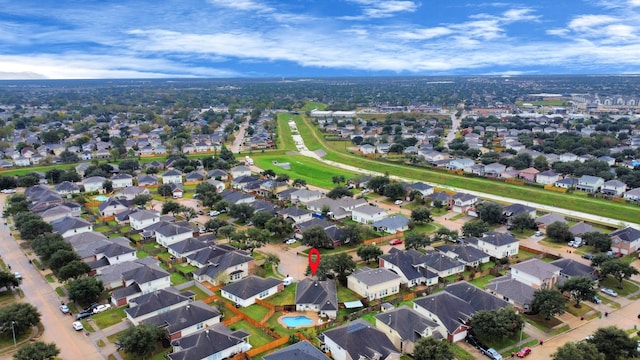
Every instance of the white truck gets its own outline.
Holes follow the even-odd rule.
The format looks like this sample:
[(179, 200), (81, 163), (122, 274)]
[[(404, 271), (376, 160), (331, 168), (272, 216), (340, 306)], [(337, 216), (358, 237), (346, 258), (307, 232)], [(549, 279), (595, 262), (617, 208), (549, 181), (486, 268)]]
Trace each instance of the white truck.
[(254, 162), (252, 158), (248, 156), (246, 156), (245, 159), (245, 164), (248, 166), (253, 166), (254, 164)]

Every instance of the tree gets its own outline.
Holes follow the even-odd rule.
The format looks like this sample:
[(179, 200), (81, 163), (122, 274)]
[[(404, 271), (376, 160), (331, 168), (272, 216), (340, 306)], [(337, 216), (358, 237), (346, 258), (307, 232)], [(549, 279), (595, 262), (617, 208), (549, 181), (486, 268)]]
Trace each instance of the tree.
[(142, 206), (146, 206), (147, 203), (153, 199), (153, 196), (149, 194), (139, 194), (134, 197), (133, 202), (135, 205)]
[(166, 197), (171, 196), (173, 192), (171, 186), (168, 184), (163, 184), (159, 186), (158, 186), (157, 190), (160, 195), (164, 197)]
[(0, 271), (0, 288), (6, 287), (7, 289), (11, 289), (14, 287), (18, 287), (20, 284), (20, 282), (13, 273), (8, 272), (4, 271)]
[(623, 279), (629, 279), (632, 275), (636, 275), (640, 273), (637, 269), (628, 263), (620, 259), (614, 258), (601, 264), (600, 269), (600, 275), (603, 277), (610, 275), (614, 277), (619, 283), (618, 289), (623, 289)]
[(362, 225), (358, 224), (351, 223), (346, 225), (343, 229), (343, 234), (344, 234), (342, 239), (344, 244), (355, 245), (361, 244), (364, 239), (365, 230)]
[(136, 160), (132, 160), (128, 159), (130, 160), (124, 160), (120, 162), (119, 167), (120, 171), (125, 172), (132, 174), (133, 174), (133, 172), (140, 169), (140, 165), (138, 161)]
[(48, 233), (52, 232), (52, 225), (40, 219), (38, 220), (31, 220), (25, 223), (21, 228), (20, 232), (23, 239), (28, 240), (33, 240), (38, 234)]
[(273, 217), (272, 219), (268, 220), (266, 224), (265, 223), (265, 228), (273, 234), (276, 234), (283, 239), (288, 237), (292, 235), (294, 231), (292, 226), (290, 222), (288, 222), (285, 218), (279, 217)]
[(602, 252), (607, 252), (611, 247), (611, 238), (608, 234), (597, 232), (589, 232), (582, 235), (582, 239), (589, 245), (593, 246), (597, 251)]
[(251, 222), (253, 222), (253, 225), (258, 228), (264, 229), (266, 225), (266, 223), (274, 217), (272, 214), (266, 211), (257, 211), (259, 212), (255, 212), (251, 218)]
[(343, 175), (336, 175), (332, 176), (332, 182), (335, 184), (339, 184), (345, 182), (345, 176)]
[(88, 273), (91, 271), (91, 267), (85, 262), (81, 260), (74, 260), (63, 266), (58, 270), (57, 275), (60, 280), (65, 281), (72, 278), (76, 279), (83, 275)]
[(74, 153), (67, 150), (66, 150), (62, 152), (61, 152), (59, 156), (61, 161), (64, 163), (72, 163), (79, 162), (79, 158), (77, 154)]
[(509, 308), (503, 308), (505, 309), (491, 310), (482, 310), (475, 313), (471, 321), (472, 326), (476, 334), (483, 334), (484, 337), (489, 338), (504, 338), (515, 335), (521, 328), (523, 324), (523, 321), (520, 316), (515, 313), (513, 309)]
[(553, 289), (539, 289), (534, 292), (532, 307), (533, 311), (542, 315), (548, 320), (555, 315), (565, 313), (566, 300), (562, 294), (558, 291)]
[(563, 285), (559, 287), (560, 291), (570, 293), (571, 298), (575, 300), (575, 307), (578, 308), (580, 307), (580, 302), (585, 300), (589, 300), (593, 298), (596, 294), (595, 286), (595, 282), (591, 279), (583, 276), (577, 277), (572, 277), (566, 280)]
[(189, 206), (180, 205), (179, 212), (182, 216), (184, 219), (188, 221), (197, 216), (196, 210), (193, 208)]
[(612, 256), (607, 254), (608, 253), (597, 253), (599, 254), (595, 254), (591, 260), (591, 266), (597, 269), (601, 268), (600, 267), (603, 263), (612, 259)]
[(31, 327), (37, 325), (40, 321), (41, 316), (37, 308), (29, 303), (11, 303), (13, 304), (3, 306), (0, 310), (0, 333), (5, 334), (12, 331), (11, 327), (13, 322), (13, 331), (15, 331), (16, 336), (19, 336), (30, 330)]
[(559, 243), (563, 243), (571, 240), (573, 236), (569, 230), (569, 226), (565, 223), (557, 221), (547, 226), (546, 235), (554, 242)]
[(242, 203), (244, 204), (235, 204), (231, 205), (229, 212), (230, 216), (237, 219), (240, 223), (244, 224), (251, 218), (255, 210), (250, 204)]
[(276, 176), (276, 172), (271, 169), (267, 169), (261, 172), (261, 173), (264, 177), (271, 178), (275, 178)]
[(74, 280), (69, 283), (69, 298), (74, 301), (81, 304), (89, 304), (95, 301), (98, 297), (104, 290), (103, 283), (99, 280), (93, 277), (87, 277)]
[(292, 185), (294, 187), (305, 187), (307, 184), (306, 180), (297, 178), (293, 180)]
[(438, 340), (432, 337), (421, 337), (416, 343), (414, 348), (413, 357), (416, 360), (454, 360), (455, 358), (454, 354), (450, 346), (446, 341)]
[(112, 193), (113, 191), (113, 182), (110, 180), (105, 180), (103, 184), (103, 189), (104, 189), (106, 193)]
[(333, 189), (326, 194), (326, 198), (327, 197), (331, 199), (337, 199), (343, 197), (350, 197), (353, 195), (350, 190), (343, 186), (338, 186)]
[(378, 257), (382, 255), (383, 253), (381, 249), (374, 244), (369, 244), (371, 245), (364, 245), (360, 246), (357, 250), (357, 254), (362, 260), (367, 262), (368, 263), (372, 259), (377, 261)]
[(252, 227), (248, 229), (247, 228), (246, 234), (247, 240), (252, 241), (257, 245), (258, 244), (264, 244), (268, 242), (270, 236), (270, 232), (267, 230), (261, 229), (256, 227)]
[(632, 358), (637, 356), (638, 354), (636, 350), (637, 342), (628, 336), (625, 331), (614, 326), (598, 328), (592, 338), (587, 342), (594, 344), (599, 353), (603, 353), (606, 360), (614, 360), (622, 358)]
[(516, 230), (535, 229), (536, 227), (535, 219), (532, 218), (529, 213), (521, 213), (514, 216), (510, 219), (510, 224), (512, 229)]
[(276, 182), (288, 182), (290, 180), (290, 176), (287, 174), (278, 174), (276, 178), (275, 179)]
[(489, 231), (489, 225), (482, 220), (473, 220), (465, 223), (462, 227), (462, 232), (464, 236), (469, 237), (480, 237), (485, 232)]
[(159, 340), (166, 336), (165, 332), (162, 329), (155, 325), (140, 324), (140, 325), (127, 328), (127, 329), (122, 332), (116, 341), (117, 350), (122, 350), (126, 353), (134, 355), (143, 359), (154, 351)]
[(441, 241), (445, 241), (449, 240), (450, 241), (458, 237), (458, 233), (457, 230), (450, 230), (446, 228), (442, 227), (443, 228), (439, 228), (433, 236), (432, 241), (434, 242)]
[(341, 253), (331, 256), (329, 255), (331, 268), (336, 274), (337, 279), (345, 286), (347, 282), (347, 276), (351, 274), (356, 268), (356, 264), (351, 256), (346, 253)]
[(558, 348), (556, 352), (552, 356), (552, 360), (573, 360), (577, 359), (586, 360), (605, 360), (604, 354), (598, 352), (597, 347), (593, 343), (581, 341), (576, 343), (572, 342), (567, 342), (562, 346)]
[(411, 215), (411, 219), (418, 223), (425, 223), (432, 222), (433, 220), (430, 209), (426, 207), (417, 207), (412, 210)]
[(174, 201), (168, 201), (164, 203), (163, 204), (161, 212), (163, 215), (171, 213), (171, 214), (175, 215), (181, 211), (182, 209), (182, 205)]
[(318, 226), (312, 226), (304, 231), (302, 235), (302, 243), (311, 247), (322, 248), (332, 248), (332, 244), (331, 240), (326, 233), (322, 227)]
[(205, 228), (217, 234), (217, 233), (220, 228), (229, 224), (228, 222), (222, 219), (216, 217), (208, 220), (204, 225)]
[(233, 234), (235, 230), (235, 227), (232, 225), (228, 224), (228, 225), (223, 226), (218, 229), (217, 234), (218, 234), (227, 238), (228, 240), (231, 236), (231, 234)]
[(280, 259), (276, 254), (272, 253), (265, 253), (265, 258), (262, 266), (266, 268), (270, 266), (272, 267), (275, 266), (277, 267), (280, 263)]
[(398, 183), (392, 183), (385, 186), (384, 187), (384, 196), (388, 197), (390, 199), (395, 200), (400, 199), (405, 197), (406, 191), (406, 190), (402, 184)]
[(545, 156), (541, 155), (538, 155), (534, 160), (534, 168), (535, 168), (541, 172), (549, 169), (549, 165), (547, 160)]
[(28, 342), (22, 345), (18, 350), (13, 356), (13, 360), (48, 360), (56, 358), (59, 354), (60, 350), (55, 343), (47, 343), (39, 341), (34, 342)]
[(369, 180), (367, 184), (367, 188), (381, 195), (383, 194), (385, 186), (390, 182), (389, 178), (385, 176), (376, 176)]
[(405, 234), (405, 249), (419, 249), (424, 247), (430, 244), (429, 236), (423, 233), (412, 231)]
[(62, 249), (64, 250), (59, 250), (52, 254), (50, 259), (49, 259), (48, 263), (51, 269), (56, 273), (64, 266), (69, 263), (76, 260), (81, 260), (79, 256), (75, 251), (66, 250)]
[(499, 204), (491, 202), (486, 201), (477, 205), (476, 210), (478, 214), (480, 219), (489, 224), (497, 224), (502, 222), (503, 218), (503, 208)]

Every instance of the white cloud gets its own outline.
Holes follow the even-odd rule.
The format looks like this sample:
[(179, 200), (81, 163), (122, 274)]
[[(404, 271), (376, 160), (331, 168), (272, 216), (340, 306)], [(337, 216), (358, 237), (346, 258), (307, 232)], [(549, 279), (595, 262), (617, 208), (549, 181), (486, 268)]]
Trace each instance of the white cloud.
[(568, 27), (573, 30), (578, 31), (587, 31), (595, 27), (605, 24), (607, 24), (618, 21), (618, 18), (608, 15), (582, 15), (575, 18), (569, 22)]
[(453, 30), (449, 28), (445, 27), (436, 27), (432, 28), (428, 28), (416, 29), (409, 31), (402, 31), (392, 32), (389, 36), (394, 37), (401, 39), (410, 40), (424, 40), (431, 39), (448, 35), (452, 34)]
[(413, 13), (418, 9), (418, 5), (416, 2), (407, 0), (349, 0), (348, 1), (361, 5), (363, 14), (358, 16), (348, 16), (342, 17), (342, 19), (351, 20), (365, 20), (375, 18), (384, 18), (393, 16), (399, 13), (408, 12)]
[(214, 5), (242, 11), (273, 11), (274, 9), (264, 4), (255, 1), (249, 0), (207, 0)]

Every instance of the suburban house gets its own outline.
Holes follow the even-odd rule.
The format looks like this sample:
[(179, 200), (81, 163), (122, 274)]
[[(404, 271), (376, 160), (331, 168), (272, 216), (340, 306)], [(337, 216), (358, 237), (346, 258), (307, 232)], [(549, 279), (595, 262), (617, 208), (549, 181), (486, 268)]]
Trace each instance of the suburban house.
[(173, 287), (161, 289), (134, 298), (129, 301), (129, 305), (125, 312), (128, 320), (133, 324), (137, 324), (146, 319), (157, 315), (163, 312), (169, 311), (183, 306), (188, 304), (194, 300), (194, 295), (190, 292), (181, 293)]
[(285, 348), (274, 352), (264, 356), (263, 360), (289, 360), (293, 359), (300, 360), (328, 360), (329, 358), (321, 351), (305, 339)]
[(295, 301), (296, 307), (296, 311), (314, 311), (318, 313), (320, 317), (326, 317), (334, 319), (337, 317), (338, 305), (336, 282), (329, 280), (321, 281), (307, 278), (300, 281), (296, 284)]
[(466, 213), (475, 206), (478, 201), (477, 196), (465, 193), (458, 193), (452, 196), (450, 207), (453, 211), (459, 213)]
[(376, 147), (370, 144), (366, 143), (367, 144), (362, 144), (358, 146), (359, 151), (364, 155), (366, 155), (375, 154), (376, 150)]
[(421, 264), (427, 268), (430, 271), (442, 278), (463, 272), (465, 264), (458, 260), (447, 256), (435, 250), (431, 250), (426, 252), (420, 259)]
[(127, 187), (133, 186), (133, 178), (131, 175), (127, 174), (114, 174), (111, 178), (112, 184), (114, 189), (126, 188)]
[(162, 222), (154, 230), (156, 238), (156, 242), (162, 246), (167, 247), (170, 245), (186, 239), (193, 236), (193, 229), (189, 227), (169, 222)]
[(554, 287), (558, 281), (561, 269), (558, 267), (549, 263), (544, 262), (536, 258), (532, 258), (516, 264), (512, 264), (510, 272), (511, 278), (536, 289), (550, 289)]
[(182, 184), (183, 180), (181, 171), (175, 169), (171, 169), (162, 174), (162, 183), (165, 184)]
[(576, 185), (576, 189), (582, 191), (593, 193), (597, 192), (601, 189), (604, 184), (604, 179), (600, 177), (592, 176), (588, 175), (584, 175), (578, 179), (578, 184)]
[(246, 307), (254, 304), (256, 299), (262, 300), (279, 292), (284, 289), (284, 285), (282, 281), (272, 277), (266, 278), (262, 278), (251, 274), (250, 276), (225, 286), (221, 288), (221, 296), (229, 300), (242, 307)]
[(160, 313), (154, 316), (142, 320), (140, 324), (154, 325), (166, 329), (169, 339), (173, 340), (193, 334), (203, 329), (214, 325), (220, 323), (221, 314), (216, 307), (208, 305), (200, 300), (198, 300), (168, 311)]
[[(134, 261), (124, 262), (99, 270), (99, 274), (107, 276), (100, 276), (106, 288), (108, 279), (116, 280), (118, 275), (121, 287), (112, 291), (111, 296), (111, 302), (116, 306), (123, 306), (127, 304), (129, 300), (141, 295), (161, 289), (166, 288), (170, 286), (170, 274), (166, 271), (155, 264), (152, 265), (139, 261), (143, 259), (139, 259)], [(115, 281), (108, 285), (114, 289)]]
[(407, 190), (408, 190), (410, 194), (411, 192), (416, 191), (420, 193), (423, 199), (434, 193), (434, 187), (430, 185), (426, 184), (422, 182), (415, 182), (409, 186)]
[(554, 186), (557, 187), (568, 189), (572, 189), (576, 188), (579, 182), (580, 181), (576, 178), (567, 177), (559, 180), (554, 183)]
[(542, 172), (541, 172), (536, 175), (536, 182), (544, 185), (553, 184), (559, 180), (560, 180), (560, 176), (555, 171), (551, 170), (547, 170)]
[(459, 261), (466, 266), (472, 267), (476, 267), (482, 264), (490, 261), (490, 256), (478, 249), (472, 246), (466, 245), (455, 246), (449, 244), (445, 244), (436, 248), (437, 251), (442, 253), (451, 258)]
[(172, 341), (173, 351), (166, 355), (169, 360), (198, 360), (221, 359), (227, 359), (231, 358), (236, 354), (248, 351), (252, 347), (247, 341), (249, 334), (241, 330), (232, 331), (222, 324), (218, 323), (196, 332), (189, 335), (184, 335), (179, 339)]
[(624, 255), (630, 254), (636, 251), (640, 248), (640, 231), (636, 229), (629, 227), (628, 227), (614, 231), (609, 234), (611, 238), (611, 250), (615, 253), (620, 253)]
[(55, 186), (54, 188), (57, 193), (61, 195), (75, 194), (80, 193), (80, 188), (77, 184), (67, 181), (63, 181)]
[(191, 237), (168, 246), (168, 253), (176, 258), (184, 259), (188, 256), (195, 253), (200, 250), (213, 244), (210, 242), (200, 240), (201, 237), (195, 238)]
[(538, 217), (535, 221), (537, 226), (539, 230), (543, 230), (547, 228), (547, 226), (555, 222), (567, 223), (567, 220), (561, 215), (553, 213), (551, 213)]
[(103, 185), (106, 180), (106, 178), (98, 176), (94, 176), (83, 180), (82, 183), (86, 192), (101, 191), (103, 190)]
[(398, 293), (400, 286), (400, 276), (389, 269), (383, 268), (373, 269), (366, 267), (354, 270), (347, 278), (347, 287), (359, 295), (367, 298), (371, 300), (384, 297)]
[(518, 203), (514, 203), (509, 205), (503, 206), (503, 215), (507, 220), (510, 224), (510, 219), (518, 215), (523, 214), (528, 214), (534, 220), (536, 216), (536, 210), (535, 208)]
[(432, 336), (437, 339), (443, 338), (438, 329), (438, 324), (405, 305), (398, 308), (383, 312), (375, 316), (375, 326), (384, 333), (399, 351), (403, 354), (413, 354), (414, 347), (419, 338)]
[(411, 287), (422, 284), (430, 286), (438, 283), (438, 274), (428, 269), (424, 263), (424, 254), (413, 249), (404, 251), (395, 248), (391, 248), (388, 254), (382, 255), (379, 259), (379, 267), (388, 269), (399, 275), (401, 283)]
[(601, 191), (603, 194), (621, 197), (623, 196), (627, 189), (627, 185), (624, 183), (618, 180), (610, 180), (603, 183)]
[(73, 210), (67, 206), (63, 205), (56, 205), (58, 206), (53, 206), (45, 210), (33, 213), (38, 214), (44, 222), (52, 223), (56, 221), (65, 217), (79, 216), (79, 214), (75, 215)]
[(598, 276), (596, 270), (592, 267), (588, 265), (572, 259), (562, 258), (549, 263), (560, 268), (560, 277), (557, 281), (561, 284), (567, 279), (574, 277), (586, 277), (590, 278), (595, 281), (598, 280)]
[(231, 175), (232, 178), (235, 179), (242, 176), (250, 176), (251, 174), (251, 169), (248, 167), (243, 165), (239, 165), (239, 166), (232, 167), (229, 171)]
[(160, 214), (156, 212), (147, 210), (138, 210), (129, 214), (129, 219), (130, 225), (133, 230), (142, 230), (149, 226), (160, 222)]
[(502, 164), (495, 162), (497, 163), (492, 163), (484, 166), (484, 175), (490, 177), (500, 177), (506, 170), (506, 166)]
[(328, 207), (329, 211), (327, 214), (328, 217), (337, 220), (344, 219), (350, 217), (353, 210), (358, 207), (363, 206), (368, 204), (366, 200), (362, 199), (355, 199), (351, 197), (343, 197), (339, 199), (321, 198), (307, 203), (307, 208), (312, 211), (318, 214), (322, 214), (324, 209)]
[(371, 224), (377, 221), (379, 221), (387, 217), (387, 212), (383, 209), (379, 207), (370, 205), (365, 205), (354, 208), (351, 212), (351, 216), (352, 220), (362, 224)]
[(277, 211), (278, 215), (295, 223), (302, 223), (311, 220), (313, 216), (312, 212), (303, 208), (301, 208), (294, 206), (286, 207)]
[(569, 228), (569, 232), (574, 236), (574, 241), (576, 240), (581, 241), (584, 234), (592, 232), (602, 232), (602, 231), (583, 221), (580, 222), (574, 225)]
[(220, 193), (221, 198), (231, 204), (239, 205), (240, 204), (249, 204), (255, 201), (255, 196), (239, 191), (227, 189)]
[(465, 281), (461, 281), (449, 285), (445, 287), (444, 291), (414, 300), (413, 309), (424, 316), (438, 324), (439, 328), (441, 334), (447, 334), (446, 339), (451, 342), (456, 342), (462, 340), (466, 337), (469, 327), (469, 323), (474, 314), (481, 310), (495, 310), (507, 307), (509, 303), (490, 294), (472, 285)]
[(138, 176), (138, 186), (150, 186), (157, 185), (158, 183), (158, 177), (155, 175), (145, 175), (147, 174)]
[(70, 244), (74, 250), (80, 257), (82, 261), (89, 262), (95, 260), (95, 250), (112, 242), (112, 240), (107, 238), (103, 233), (93, 232), (85, 232), (65, 238), (64, 240)]
[(122, 199), (129, 200), (133, 200), (136, 196), (141, 195), (149, 195), (150, 193), (148, 189), (137, 186), (129, 186), (127, 187), (122, 189), (117, 193), (116, 197)]
[(213, 179), (210, 179), (206, 182), (214, 186), (216, 193), (220, 193), (225, 190), (226, 186), (224, 182)]
[(323, 194), (322, 192), (315, 190), (300, 189), (295, 191), (290, 194), (290, 201), (293, 203), (298, 203), (305, 204), (311, 201), (317, 200), (322, 198)]
[(409, 229), (409, 219), (401, 215), (395, 215), (393, 216), (387, 217), (377, 221), (373, 222), (371, 225), (374, 231), (381, 231), (387, 233), (394, 234), (405, 231)]
[(331, 357), (335, 360), (357, 360), (368, 359), (391, 360), (400, 360), (400, 355), (393, 344), (385, 334), (364, 320), (358, 319), (347, 324), (334, 328), (323, 333), (324, 351), (331, 352)]
[(519, 281), (509, 276), (503, 276), (492, 279), (485, 289), (490, 293), (513, 305), (516, 308), (523, 312), (531, 310), (532, 303), (534, 298), (535, 288)]
[(255, 260), (251, 257), (249, 253), (239, 250), (227, 245), (212, 245), (187, 256), (187, 259), (190, 264), (199, 268), (193, 272), (194, 279), (200, 282), (207, 281), (213, 284), (217, 284), (237, 281), (249, 276), (255, 265)]
[(53, 232), (60, 234), (64, 238), (65, 238), (85, 232), (89, 232), (93, 231), (93, 225), (89, 222), (81, 218), (69, 216), (57, 220), (51, 223)]
[(638, 187), (625, 192), (623, 196), (624, 199), (632, 201), (640, 201), (640, 187)]
[(527, 181), (531, 182), (535, 182), (537, 175), (540, 172), (536, 169), (531, 167), (522, 170), (519, 172), (518, 177)]
[(132, 201), (118, 199), (111, 196), (107, 201), (102, 202), (98, 207), (99, 212), (102, 217), (108, 217), (127, 210), (133, 205)]
[(460, 159), (455, 159), (450, 161), (446, 167), (450, 170), (457, 170), (468, 171), (475, 163), (474, 161), (468, 158), (458, 158)]
[(132, 261), (137, 259), (136, 254), (136, 250), (127, 245), (121, 244), (124, 242), (111, 242), (95, 249), (94, 252), (94, 262), (90, 264), (93, 268), (118, 264), (127, 261)]
[(466, 242), (493, 257), (500, 259), (509, 256), (513, 256), (517, 254), (519, 249), (519, 241), (509, 233), (489, 232), (478, 238), (472, 237), (464, 239)]

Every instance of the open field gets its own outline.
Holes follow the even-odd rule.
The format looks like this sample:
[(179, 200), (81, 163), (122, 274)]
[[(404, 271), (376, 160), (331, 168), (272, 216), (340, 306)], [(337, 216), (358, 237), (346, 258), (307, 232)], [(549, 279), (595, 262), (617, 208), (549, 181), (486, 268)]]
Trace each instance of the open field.
[[(401, 164), (383, 162), (369, 159), (356, 155), (347, 153), (345, 149), (337, 148), (332, 142), (326, 141), (318, 128), (312, 125), (309, 119), (304, 118), (302, 123), (298, 124), (298, 128), (306, 143), (319, 142), (327, 153), (324, 159), (338, 162), (358, 167), (367, 170), (387, 173), (393, 175), (439, 184), (498, 195), (528, 201), (534, 199), (537, 203), (569, 209), (632, 222), (637, 222), (637, 216), (638, 206), (587, 197), (579, 194), (567, 194), (557, 193), (534, 187), (515, 185), (483, 178), (461, 176), (445, 172)], [(313, 134), (313, 138), (307, 138), (308, 134)]]

